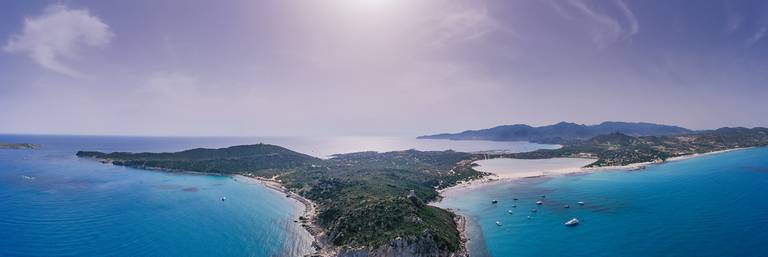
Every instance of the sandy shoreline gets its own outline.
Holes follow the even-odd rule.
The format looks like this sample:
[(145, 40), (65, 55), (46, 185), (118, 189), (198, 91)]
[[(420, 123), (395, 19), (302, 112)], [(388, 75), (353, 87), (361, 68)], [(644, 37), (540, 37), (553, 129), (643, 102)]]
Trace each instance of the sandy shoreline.
[[(438, 191), (439, 198), (429, 204), (434, 206), (445, 198), (450, 197), (455, 197), (468, 190), (473, 190), (481, 187), (498, 183), (512, 182), (522, 179), (560, 176), (572, 174), (578, 174), (612, 170), (640, 170), (649, 165), (658, 165), (670, 162), (679, 161), (705, 156), (719, 154), (734, 151), (748, 149), (750, 148), (738, 148), (704, 153), (687, 155), (670, 158), (663, 162), (650, 162), (638, 163), (622, 166), (612, 166), (589, 168), (584, 168), (583, 166), (565, 167), (557, 167), (554, 169), (543, 169), (534, 174), (529, 172), (511, 173), (500, 175), (490, 172), (492, 175), (464, 182), (454, 186), (439, 190)], [(461, 218), (461, 224), (457, 224), (459, 229), (462, 242), (464, 248), (469, 252), (469, 247), (468, 243), (471, 238), (467, 228), (468, 218), (457, 211), (458, 210), (450, 209), (446, 209)], [(596, 159), (583, 159), (594, 162)], [(552, 158), (555, 159), (563, 159), (561, 158)]]
[[(610, 166), (585, 168), (581, 166), (568, 167), (564, 167), (553, 169), (542, 169), (534, 173), (527, 172), (523, 172), (516, 174), (505, 174), (501, 175), (486, 171), (484, 172), (492, 173), (492, 175), (477, 179), (463, 182), (463, 183), (450, 187), (444, 189), (438, 190), (441, 199), (447, 197), (447, 193), (457, 191), (469, 190), (495, 183), (509, 182), (529, 178), (551, 177), (574, 174), (579, 174), (611, 170), (638, 170), (643, 169), (647, 166), (652, 165), (658, 165), (670, 162), (680, 161), (699, 157), (719, 154), (734, 151), (748, 149), (750, 148), (736, 148), (705, 153), (701, 153), (679, 156), (670, 158), (663, 162), (649, 162), (637, 163), (621, 166)], [(544, 159), (544, 160), (563, 159), (563, 158)], [(583, 159), (594, 161), (596, 159)]]
[(279, 192), (285, 194), (287, 198), (290, 198), (295, 200), (304, 206), (304, 211), (302, 215), (294, 220), (296, 222), (301, 224), (301, 225), (313, 238), (312, 246), (315, 252), (306, 256), (334, 256), (336, 252), (335, 248), (325, 238), (325, 230), (320, 227), (316, 222), (316, 218), (318, 213), (316, 204), (310, 200), (290, 191), (277, 181), (272, 179), (259, 177), (253, 177), (241, 175), (232, 176), (238, 179), (248, 180), (262, 185), (268, 188)]

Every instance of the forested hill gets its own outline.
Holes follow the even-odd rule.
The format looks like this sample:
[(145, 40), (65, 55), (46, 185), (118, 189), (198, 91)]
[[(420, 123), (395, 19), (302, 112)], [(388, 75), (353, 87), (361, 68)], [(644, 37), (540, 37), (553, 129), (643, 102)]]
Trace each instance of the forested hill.
[(748, 147), (761, 147), (768, 146), (768, 128), (756, 127), (758, 128), (723, 128), (688, 134), (661, 136), (645, 136), (635, 137), (620, 133), (605, 134), (588, 139), (569, 143), (558, 149), (540, 150), (531, 152), (506, 154), (497, 157), (504, 157), (524, 159), (541, 159), (561, 157), (582, 157), (595, 158), (596, 162), (588, 166), (594, 167), (605, 166), (620, 166), (638, 163), (651, 162), (661, 162), (674, 157)]
[(600, 135), (614, 133), (620, 133), (632, 136), (659, 136), (692, 133), (693, 131), (682, 127), (641, 122), (637, 123), (623, 122), (605, 122), (595, 125), (587, 125), (565, 122), (561, 122), (556, 124), (538, 127), (534, 127), (523, 124), (498, 126), (493, 128), (477, 130), (470, 130), (453, 134), (448, 133), (423, 136), (417, 138), (422, 139), (477, 140), (504, 141), (525, 141), (545, 143), (561, 143), (576, 140), (585, 140)]
[(325, 230), (328, 241), (350, 253), (344, 256), (359, 256), (357, 252), (382, 252), (381, 256), (390, 251), (416, 252), (416, 256), (448, 256), (462, 251), (463, 247), (454, 214), (450, 212), (424, 203), (437, 199), (437, 190), (486, 175), (472, 168), (473, 154), (450, 151), (436, 151), (428, 152), (412, 150), (381, 153), (367, 152), (336, 155), (328, 160), (319, 159), (274, 145), (261, 144), (215, 149), (195, 149), (173, 153), (122, 153), (78, 152), (77, 156), (99, 159), (106, 163), (148, 169), (207, 172), (274, 178), (290, 190), (315, 202), (318, 206), (318, 215), (313, 221)]
[(244, 145), (215, 149), (200, 148), (171, 153), (129, 153), (125, 152), (105, 153), (89, 151), (79, 151), (76, 155), (80, 157), (88, 157), (101, 159), (119, 165), (140, 168), (146, 168), (216, 173), (239, 174), (248, 172), (258, 176), (268, 177), (279, 174), (279, 170), (291, 169), (320, 163), (323, 160), (278, 146), (266, 144), (256, 144), (254, 145)]

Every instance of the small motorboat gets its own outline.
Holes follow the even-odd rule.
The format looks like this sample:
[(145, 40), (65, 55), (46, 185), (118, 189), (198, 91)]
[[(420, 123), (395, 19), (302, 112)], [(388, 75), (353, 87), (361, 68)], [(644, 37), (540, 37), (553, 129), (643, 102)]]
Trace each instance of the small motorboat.
[(527, 219), (531, 219), (532, 218), (529, 214), (529, 216), (527, 216)]
[(576, 218), (572, 218), (572, 219), (564, 223), (567, 226), (575, 226), (579, 224), (581, 222)]
[(582, 201), (578, 201), (580, 202), (577, 202), (577, 204), (582, 205), (586, 204)]
[(546, 196), (544, 195), (539, 196), (542, 198), (546, 198)]
[(542, 205), (543, 203), (543, 201), (539, 201), (541, 200), (537, 201), (536, 200), (536, 205)]
[(517, 198), (513, 198), (514, 201), (520, 200)]
[(493, 203), (491, 204), (497, 204), (498, 202), (498, 201), (494, 199), (495, 200), (490, 201)]
[(535, 213), (536, 211), (537, 213), (537, 209), (533, 208), (535, 209), (531, 209), (531, 212)]
[(567, 204), (562, 207), (564, 208), (569, 208), (571, 207)]
[(508, 210), (508, 214), (513, 214), (513, 211), (512, 210)]
[(495, 222), (497, 226), (502, 226), (502, 223), (499, 221), (497, 221)]
[(510, 207), (515, 208), (516, 208), (516, 205), (513, 205)]
[(221, 201), (226, 201), (227, 198), (225, 197), (221, 197)]

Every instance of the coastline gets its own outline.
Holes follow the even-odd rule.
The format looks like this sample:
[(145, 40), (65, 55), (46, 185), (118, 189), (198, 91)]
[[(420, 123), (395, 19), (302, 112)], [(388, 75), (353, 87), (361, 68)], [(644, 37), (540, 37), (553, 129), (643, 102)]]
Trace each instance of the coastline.
[[(320, 227), (315, 221), (317, 213), (316, 204), (310, 200), (290, 191), (277, 181), (273, 179), (255, 176), (251, 176), (240, 174), (230, 174), (203, 172), (170, 169), (146, 167), (143, 167), (142, 170), (183, 174), (184, 175), (221, 176), (231, 177), (235, 180), (242, 179), (254, 184), (259, 184), (269, 189), (285, 194), (286, 198), (290, 198), (304, 206), (304, 210), (301, 216), (297, 217), (294, 222), (301, 225), (313, 238), (311, 245), (315, 252), (304, 255), (304, 257), (330, 257), (335, 256), (338, 252), (334, 246), (324, 238), (325, 230)], [(105, 164), (115, 165), (111, 159), (102, 159), (87, 157)]]
[[(588, 167), (576, 167), (552, 169), (543, 169), (536, 174), (520, 174), (520, 176), (509, 175), (509, 174), (501, 176), (492, 172), (484, 171), (484, 172), (492, 174), (487, 176), (471, 180), (446, 188), (438, 190), (439, 197), (437, 203), (446, 196), (445, 194), (453, 191), (470, 190), (490, 184), (508, 182), (531, 178), (553, 177), (558, 176), (589, 173), (594, 172), (614, 170), (630, 171), (635, 170), (641, 170), (650, 165), (661, 165), (670, 162), (675, 162), (700, 157), (725, 153), (735, 151), (749, 149), (753, 147), (746, 147), (744, 148), (738, 148), (722, 150), (704, 153), (699, 153), (672, 157), (662, 162), (648, 162), (636, 163), (620, 166)], [(565, 158), (551, 158), (543, 160), (560, 159)], [(591, 161), (596, 159), (587, 159)], [(524, 159), (515, 159), (518, 160), (526, 160)]]
[[(285, 194), (287, 198), (291, 198), (304, 206), (304, 213), (294, 221), (302, 227), (312, 236), (313, 240), (311, 244), (314, 252), (305, 255), (302, 257), (333, 257), (345, 254), (340, 248), (333, 245), (326, 237), (326, 231), (320, 225), (316, 223), (317, 211), (317, 206), (314, 202), (295, 193), (286, 188), (279, 182), (273, 178), (268, 178), (239, 174), (230, 174), (203, 172), (181, 170), (160, 168), (144, 167), (138, 169), (152, 171), (184, 174), (189, 175), (218, 176), (225, 176), (233, 178), (234, 180), (241, 179), (248, 181), (253, 184), (259, 184), (269, 189)], [(461, 244), (460, 249), (450, 255), (453, 257), (469, 257), (469, 246), (468, 248), (469, 235), (467, 231), (468, 218), (451, 210), (447, 210), (457, 215), (454, 219), (456, 226), (459, 231)], [(112, 160), (87, 157), (98, 161), (104, 164), (115, 165)]]
[(269, 189), (285, 194), (287, 198), (290, 198), (298, 202), (304, 206), (303, 214), (294, 221), (300, 224), (313, 238), (312, 246), (315, 252), (304, 256), (321, 257), (326, 257), (335, 256), (338, 252), (332, 244), (325, 239), (325, 230), (316, 223), (317, 211), (317, 207), (315, 203), (310, 200), (290, 191), (277, 181), (272, 179), (254, 176), (249, 176), (238, 174), (232, 176), (235, 178), (239, 178), (251, 181), (262, 185)]
[[(663, 162), (649, 162), (637, 163), (621, 166), (615, 166), (595, 167), (587, 168), (583, 167), (561, 168), (549, 170), (542, 170), (538, 175), (525, 174), (523, 173), (518, 176), (512, 176), (508, 174), (504, 177), (491, 172), (483, 171), (490, 174), (490, 175), (463, 182), (453, 186), (438, 190), (438, 198), (428, 204), (435, 206), (444, 199), (450, 197), (455, 197), (463, 192), (498, 183), (507, 183), (517, 181), (522, 179), (550, 177), (578, 174), (584, 174), (601, 171), (624, 171), (641, 170), (650, 165), (659, 165), (671, 162), (679, 161), (706, 156), (747, 149), (752, 148), (751, 146), (746, 148), (737, 148), (710, 152), (685, 155), (670, 158)], [(459, 229), (462, 245), (462, 247), (469, 256), (475, 256), (470, 253), (469, 241), (471, 240), (467, 226), (469, 217), (452, 208), (444, 208), (453, 213), (461, 220), (461, 224), (457, 223), (457, 229)], [(563, 159), (561, 158), (551, 158), (554, 159)], [(591, 161), (596, 159), (587, 159)], [(483, 240), (482, 237), (477, 240)], [(477, 244), (482, 244), (482, 241)]]

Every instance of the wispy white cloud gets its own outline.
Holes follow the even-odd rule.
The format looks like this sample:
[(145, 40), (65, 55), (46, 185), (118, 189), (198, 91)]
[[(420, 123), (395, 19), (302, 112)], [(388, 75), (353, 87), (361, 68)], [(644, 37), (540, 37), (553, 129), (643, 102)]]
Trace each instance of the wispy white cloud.
[(623, 0), (616, 0), (616, 3), (622, 11), (627, 20), (629, 24), (629, 31), (626, 33), (625, 38), (629, 38), (633, 36), (638, 33), (640, 28), (639, 23), (635, 15), (634, 14), (628, 6)]
[(13, 35), (3, 47), (4, 51), (12, 53), (24, 53), (44, 68), (63, 74), (76, 77), (82, 74), (61, 61), (64, 59), (77, 57), (84, 47), (102, 47), (108, 45), (114, 36), (107, 25), (98, 17), (90, 14), (89, 10), (75, 10), (59, 4), (55, 4), (46, 8), (42, 15), (25, 19), (21, 34)]
[(622, 29), (619, 23), (611, 17), (596, 11), (589, 7), (585, 2), (577, 0), (570, 0), (566, 2), (597, 24), (592, 30), (592, 36), (594, 41), (602, 47), (619, 39), (622, 33)]
[(432, 45), (440, 47), (444, 46), (450, 43), (467, 41), (481, 38), (495, 29), (497, 25), (493, 19), (489, 16), (487, 8), (457, 7), (451, 7), (438, 14), (436, 18), (437, 22), (436, 38), (432, 41)]
[[(586, 18), (593, 41), (600, 47), (604, 47), (617, 41), (629, 39), (638, 33), (640, 29), (640, 25), (634, 13), (624, 1), (620, 0), (616, 0), (613, 2), (620, 11), (626, 25), (622, 25), (622, 20), (615, 18), (588, 5), (586, 1), (580, 0), (567, 0), (563, 6), (560, 1), (549, 1), (550, 6), (563, 18), (570, 19)], [(570, 13), (575, 11), (575, 14)]]
[(746, 41), (747, 45), (751, 47), (763, 39), (768, 31), (768, 27), (761, 27)]
[(725, 32), (728, 33), (733, 33), (739, 30), (741, 27), (744, 21), (744, 17), (739, 14), (733, 10), (729, 9), (727, 15)]

